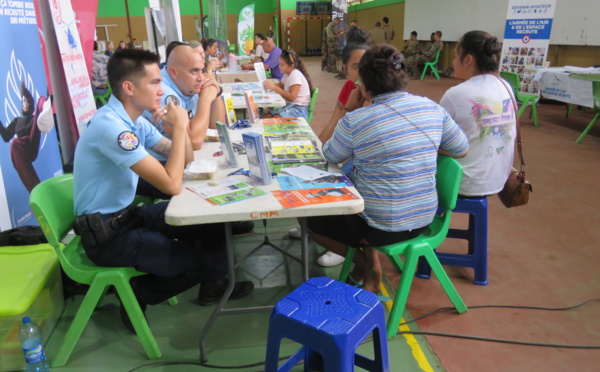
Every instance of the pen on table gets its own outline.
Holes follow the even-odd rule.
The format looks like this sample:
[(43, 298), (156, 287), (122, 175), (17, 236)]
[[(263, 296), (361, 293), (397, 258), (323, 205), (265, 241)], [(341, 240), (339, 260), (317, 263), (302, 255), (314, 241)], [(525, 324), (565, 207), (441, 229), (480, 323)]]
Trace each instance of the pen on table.
[(244, 168), (241, 168), (237, 169), (238, 170), (232, 172), (227, 175), (230, 176), (242, 171), (243, 169)]

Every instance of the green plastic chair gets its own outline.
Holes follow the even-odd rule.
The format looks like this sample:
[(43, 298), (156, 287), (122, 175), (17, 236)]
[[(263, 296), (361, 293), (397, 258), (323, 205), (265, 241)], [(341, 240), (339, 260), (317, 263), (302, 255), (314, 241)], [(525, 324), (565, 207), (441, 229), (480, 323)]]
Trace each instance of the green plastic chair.
[(597, 120), (600, 116), (600, 81), (592, 81), (592, 86), (594, 103), (594, 107), (596, 114), (592, 120), (585, 129), (576, 141), (576, 143), (580, 143), (592, 128)]
[[(75, 236), (65, 247), (61, 242), (71, 229), (75, 218), (73, 199), (73, 178), (71, 173), (46, 180), (37, 185), (32, 191), (30, 197), (30, 205), (49, 243), (57, 253), (61, 265), (66, 274), (76, 282), (91, 285), (67, 332), (57, 353), (52, 360), (52, 367), (60, 367), (66, 364), (92, 313), (110, 286), (114, 286), (127, 312), (144, 350), (149, 359), (157, 359), (161, 357), (161, 353), (129, 283), (131, 278), (146, 274), (130, 268), (98, 267), (88, 259), (80, 243), (80, 236)], [(135, 202), (145, 202), (143, 199)]]
[(437, 70), (437, 66), (441, 52), (441, 49), (437, 51), (435, 60), (432, 62), (427, 62), (424, 64), (424, 68), (420, 79), (423, 80), (426, 73), (427, 68), (429, 67), (436, 77), (438, 81), (439, 79), (440, 81), (440, 77)]
[(112, 93), (112, 90), (109, 84), (107, 86), (107, 91), (106, 93), (101, 95), (95, 94), (94, 97), (94, 102), (100, 102), (101, 104), (101, 106), (106, 105)]
[[(455, 160), (446, 156), (438, 156), (436, 181), (439, 207), (444, 214), (435, 216), (433, 221), (425, 231), (418, 237), (398, 243), (375, 248), (387, 255), (398, 271), (402, 273), (395, 297), (393, 306), (387, 322), (386, 331), (388, 339), (393, 338), (396, 334), (405, 307), (420, 256), (424, 257), (428, 262), (443, 288), (458, 312), (462, 313), (468, 310), (465, 304), (448, 277), (434, 251), (445, 239), (449, 228), (452, 211), (455, 207), (462, 173), (462, 166)], [(341, 282), (345, 282), (348, 276), (356, 249), (355, 247), (349, 247), (339, 279)], [(405, 256), (404, 263), (399, 255)]]
[(314, 111), (314, 107), (316, 103), (316, 100), (319, 90), (317, 87), (313, 87), (311, 97), (311, 101), (309, 107), (309, 115), (307, 121), (310, 125), (313, 115)]
[(234, 53), (235, 54), (236, 49), (236, 45), (234, 44), (229, 44), (228, 48), (230, 53)]
[(538, 126), (537, 103), (538, 96), (534, 94), (530, 94), (519, 92), (520, 82), (519, 75), (513, 72), (505, 71), (501, 71), (500, 76), (508, 82), (512, 88), (515, 96), (516, 100), (522, 104), (518, 112), (518, 117), (520, 118), (528, 105), (531, 103), (534, 120), (534, 126)]

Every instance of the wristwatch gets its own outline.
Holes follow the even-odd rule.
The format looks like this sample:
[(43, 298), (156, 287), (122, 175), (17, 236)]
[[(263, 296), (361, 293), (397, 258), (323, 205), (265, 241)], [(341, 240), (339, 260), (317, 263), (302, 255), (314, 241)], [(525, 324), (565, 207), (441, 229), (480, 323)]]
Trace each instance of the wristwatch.
[(219, 86), (220, 90), (216, 96), (216, 97), (220, 97), (222, 95), (223, 91), (223, 87), (221, 86)]

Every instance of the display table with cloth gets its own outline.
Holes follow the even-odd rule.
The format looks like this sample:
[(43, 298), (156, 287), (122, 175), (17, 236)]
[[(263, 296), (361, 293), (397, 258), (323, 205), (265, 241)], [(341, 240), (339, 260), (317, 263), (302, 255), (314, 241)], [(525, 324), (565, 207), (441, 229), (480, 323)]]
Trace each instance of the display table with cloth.
[(537, 71), (533, 79), (539, 85), (539, 91), (544, 98), (560, 101), (569, 104), (573, 104), (593, 108), (592, 80), (600, 80), (600, 68), (586, 68), (570, 66), (564, 67), (542, 68)]

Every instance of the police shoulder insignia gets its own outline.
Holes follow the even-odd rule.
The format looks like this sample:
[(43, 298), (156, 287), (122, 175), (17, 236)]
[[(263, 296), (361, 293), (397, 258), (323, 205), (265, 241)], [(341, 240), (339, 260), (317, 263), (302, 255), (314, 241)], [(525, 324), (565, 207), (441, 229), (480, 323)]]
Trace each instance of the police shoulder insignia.
[(121, 133), (120, 133), (118, 137), (118, 142), (120, 147), (125, 150), (127, 151), (131, 151), (137, 149), (139, 146), (139, 139), (133, 132), (129, 131), (125, 131)]

